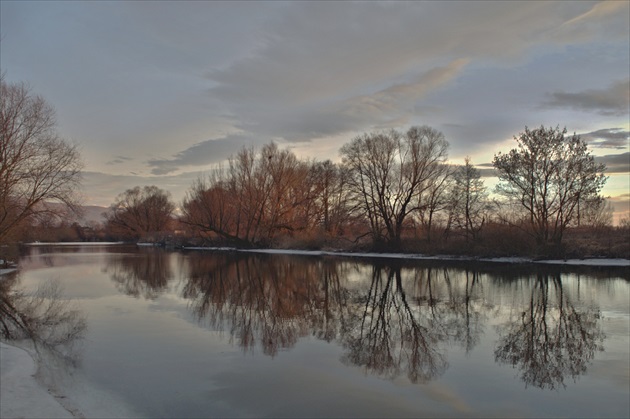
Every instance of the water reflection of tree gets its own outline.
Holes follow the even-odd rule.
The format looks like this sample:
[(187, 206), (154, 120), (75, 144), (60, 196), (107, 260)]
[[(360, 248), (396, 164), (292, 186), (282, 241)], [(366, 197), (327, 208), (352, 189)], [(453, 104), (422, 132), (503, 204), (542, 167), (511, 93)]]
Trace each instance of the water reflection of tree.
[[(447, 286), (449, 299), (446, 303), (451, 315), (452, 320), (447, 324), (447, 328), (450, 332), (453, 340), (461, 345), (468, 354), (479, 342), (480, 338), (483, 333), (483, 326), (488, 317), (487, 313), (493, 309), (493, 305), (486, 301), (483, 294), (483, 290), (478, 271), (465, 270), (463, 276), (457, 281), (451, 281), (452, 276), (448, 269), (444, 269), (444, 281)], [(461, 275), (461, 270), (456, 273)]]
[(477, 274), (461, 275), (454, 281), (448, 269), (420, 268), (404, 269), (391, 263), (385, 266), (376, 264), (372, 267), (371, 283), (367, 293), (358, 294), (356, 301), (362, 304), (361, 310), (354, 312), (353, 322), (344, 334), (343, 343), (347, 348), (346, 361), (363, 366), (370, 372), (393, 378), (404, 372), (411, 382), (425, 382), (440, 376), (448, 366), (444, 348), (447, 343), (461, 343), (468, 352), (476, 345), (483, 330), (482, 325), (484, 317), (481, 305), (482, 300), (476, 293), (478, 286)]
[(109, 274), (118, 289), (128, 295), (136, 297), (142, 297), (146, 299), (155, 299), (161, 292), (165, 290), (169, 281), (174, 277), (169, 253), (160, 249), (148, 249), (140, 253), (132, 254), (125, 253), (123, 254), (112, 254), (110, 255), (104, 271)]
[[(305, 260), (301, 258), (260, 255), (245, 257), (234, 254), (217, 254), (210, 258), (190, 258), (187, 282), (182, 295), (191, 301), (191, 307), (199, 319), (220, 330), (226, 327), (234, 340), (246, 351), (260, 345), (264, 353), (274, 356), (280, 349), (292, 347), (299, 338), (310, 334), (326, 341), (338, 340), (346, 350), (344, 361), (364, 367), (371, 373), (391, 377), (404, 373), (414, 382), (430, 380), (442, 374), (447, 367), (442, 343), (457, 341), (469, 350), (478, 342), (483, 317), (476, 293), (479, 286), (475, 273), (452, 282), (448, 271), (427, 268), (403, 269), (399, 266), (340, 263), (331, 259)], [(359, 281), (348, 281), (348, 276), (359, 276)]]
[(426, 381), (442, 374), (447, 367), (443, 349), (439, 347), (439, 342), (447, 340), (447, 334), (429, 306), (410, 306), (403, 286), (400, 267), (374, 265), (371, 282), (367, 295), (358, 295), (357, 302), (362, 302), (363, 308), (354, 312), (342, 339), (343, 344), (348, 350), (344, 360), (353, 364), (365, 367), (368, 371), (393, 378), (398, 376), (404, 369), (411, 382)]
[(500, 340), (495, 350), (495, 357), (498, 362), (509, 364), (519, 369), (523, 380), (526, 384), (545, 389), (554, 389), (560, 386), (565, 387), (564, 381), (565, 377), (571, 377), (574, 381), (587, 371), (587, 367), (597, 351), (602, 351), (604, 335), (601, 328), (599, 310), (592, 307), (587, 307), (580, 311), (573, 304), (564, 290), (560, 276), (539, 274), (534, 282), (528, 304), (521, 313), (504, 325), (499, 327)]
[(33, 293), (29, 293), (17, 287), (17, 277), (0, 279), (0, 337), (9, 340), (31, 339), (34, 344), (36, 350), (41, 347), (58, 356), (68, 361), (75, 362), (77, 354), (74, 347), (75, 343), (82, 339), (87, 328), (87, 322), (81, 311), (70, 301), (63, 298), (63, 289), (56, 281), (46, 281)]
[(230, 335), (244, 350), (251, 350), (259, 343), (266, 354), (274, 356), (279, 349), (291, 347), (296, 344), (298, 338), (312, 333), (325, 340), (332, 340), (337, 333), (339, 320), (343, 317), (343, 303), (344, 293), (339, 284), (339, 275), (334, 263), (324, 260), (317, 263), (304, 264), (300, 258), (290, 257), (268, 257), (260, 255), (245, 258), (224, 254), (209, 258), (195, 258), (190, 261), (188, 275), (189, 279), (183, 291), (184, 297), (191, 299), (191, 307), (200, 320), (208, 321), (212, 326), (221, 329), (225, 323), (230, 326)]

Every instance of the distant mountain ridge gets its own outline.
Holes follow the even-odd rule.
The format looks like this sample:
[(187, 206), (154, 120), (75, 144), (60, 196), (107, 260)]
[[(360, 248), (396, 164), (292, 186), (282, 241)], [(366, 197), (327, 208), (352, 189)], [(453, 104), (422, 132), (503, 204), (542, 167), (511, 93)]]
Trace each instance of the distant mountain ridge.
[[(82, 213), (78, 215), (71, 213), (64, 217), (63, 216), (64, 222), (71, 224), (75, 222), (83, 226), (88, 226), (95, 223), (102, 224), (106, 221), (104, 214), (110, 209), (107, 207), (92, 205), (80, 205), (79, 208)], [(45, 202), (46, 207), (50, 208), (57, 213), (62, 214), (66, 212), (64, 204), (49, 202)], [(53, 218), (60, 222), (62, 218), (56, 217)]]
[(107, 207), (92, 205), (85, 205), (81, 207), (83, 214), (79, 217), (72, 217), (74, 222), (75, 221), (82, 225), (87, 225), (95, 223), (101, 224), (105, 222), (105, 218), (104, 214), (110, 209)]

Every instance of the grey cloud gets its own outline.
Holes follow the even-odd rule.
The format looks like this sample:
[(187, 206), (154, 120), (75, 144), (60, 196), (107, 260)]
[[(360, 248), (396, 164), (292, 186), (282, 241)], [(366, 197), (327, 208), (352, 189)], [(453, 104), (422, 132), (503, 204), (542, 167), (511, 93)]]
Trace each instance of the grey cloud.
[(453, 2), (449, 3), (415, 2), (382, 3), (372, 2), (355, 3), (347, 2), (298, 2), (289, 4), (261, 31), (258, 48), (228, 66), (210, 70), (206, 76), (218, 85), (210, 91), (221, 99), (238, 102), (246, 101), (270, 105), (288, 101), (297, 102), (325, 98), (343, 91), (360, 92), (366, 84), (381, 83), (386, 78), (405, 75), (410, 69), (428, 65), (437, 57), (444, 60), (466, 57), (501, 59), (519, 57), (524, 50), (539, 42), (548, 42), (547, 29), (560, 26), (565, 21), (589, 11), (590, 5), (568, 4), (558, 8), (545, 2)]
[(196, 144), (178, 153), (170, 159), (152, 159), (147, 162), (153, 175), (164, 175), (177, 171), (183, 166), (201, 166), (218, 163), (227, 159), (239, 149), (244, 146), (261, 144), (267, 141), (253, 136), (237, 135), (233, 134), (223, 138), (204, 141)]
[(122, 156), (115, 156), (114, 159), (107, 162), (105, 163), (108, 165), (113, 165), (120, 164), (124, 163), (128, 161), (132, 161), (134, 159), (133, 158)]
[(596, 157), (595, 156), (595, 160), (599, 163), (604, 163), (606, 166), (606, 174), (619, 174), (630, 173), (630, 152), (620, 154), (615, 154)]
[[(566, 16), (544, 2), (500, 3), (432, 3), (428, 2), (392, 3), (330, 3), (307, 2), (288, 4), (265, 26), (255, 49), (229, 65), (212, 69), (206, 74), (213, 84), (209, 91), (230, 113), (239, 117), (238, 128), (299, 141), (318, 135), (329, 135), (356, 128), (364, 130), (371, 126), (387, 125), (387, 121), (404, 120), (411, 111), (406, 109), (413, 94), (417, 98), (427, 87), (413, 82), (414, 75), (430, 72), (434, 68), (465, 57), (501, 59), (521, 57), (524, 50), (539, 42), (547, 42), (541, 34), (545, 28), (558, 26), (567, 20), (588, 11), (589, 6), (565, 6), (573, 11)], [(379, 111), (384, 113), (379, 122), (373, 118)], [(346, 120), (334, 123), (333, 117)]]
[[(467, 114), (461, 110), (461, 116), (465, 123), (461, 124), (447, 123), (439, 124), (438, 127), (444, 134), (451, 145), (449, 155), (455, 158), (462, 158), (481, 149), (493, 149), (497, 143), (513, 137), (522, 128), (521, 121), (516, 117), (505, 115), (500, 115), (480, 112), (486, 108), (482, 108), (474, 111), (472, 115)], [(448, 118), (450, 119), (455, 113), (449, 112)]]
[(175, 172), (185, 166), (198, 166), (217, 163), (226, 159), (244, 145), (261, 144), (275, 138), (280, 138), (292, 142), (305, 142), (317, 138), (327, 137), (354, 131), (363, 130), (368, 126), (382, 128), (402, 125), (414, 111), (414, 106), (417, 101), (429, 92), (447, 83), (457, 76), (468, 63), (464, 58), (452, 62), (445, 66), (435, 68), (410, 78), (407, 82), (394, 83), (370, 95), (361, 95), (336, 102), (289, 110), (278, 115), (270, 115), (265, 118), (257, 118), (255, 123), (250, 124), (244, 123), (238, 125), (239, 129), (255, 134), (230, 135), (224, 138), (204, 141), (178, 153), (171, 158), (152, 159), (147, 162), (153, 175), (163, 175)]
[(553, 108), (568, 108), (581, 111), (594, 112), (604, 115), (615, 115), (619, 116), (626, 115), (630, 112), (630, 78), (625, 80), (616, 82), (604, 89), (590, 89), (575, 93), (571, 93), (560, 91), (549, 94), (549, 99), (542, 106)]
[(83, 187), (85, 191), (89, 191), (89, 198), (85, 204), (96, 205), (107, 207), (112, 204), (115, 197), (126, 190), (135, 186), (153, 185), (170, 192), (174, 202), (180, 202), (184, 197), (186, 192), (192, 184), (195, 179), (202, 175), (202, 172), (187, 172), (176, 175), (166, 176), (113, 175), (100, 172), (95, 172), (87, 171), (83, 173)]
[[(425, 2), (393, 3), (307, 3), (289, 3), (262, 27), (256, 47), (229, 65), (211, 69), (206, 75), (212, 83), (209, 93), (229, 113), (236, 116), (234, 123), (237, 129), (291, 142), (303, 142), (388, 127), (398, 127), (418, 123), (432, 123), (429, 117), (446, 111), (457, 122), (458, 112), (470, 115), (471, 109), (488, 109), (493, 96), (477, 88), (472, 96), (458, 90), (453, 92), (451, 100), (438, 108), (434, 106), (435, 88), (469, 71), (478, 71), (475, 64), (493, 62), (511, 65), (522, 60), (527, 50), (540, 43), (549, 43), (549, 30), (590, 12), (594, 5), (572, 3), (557, 7), (546, 2), (437, 3)], [(444, 131), (457, 154), (466, 154), (471, 142), (481, 145), (499, 141), (514, 133), (514, 126), (523, 127), (527, 121), (514, 120), (516, 116), (492, 110), (479, 117), (473, 114), (460, 124), (469, 128), (450, 127)], [(475, 100), (470, 109), (457, 108), (464, 98), (482, 96), (484, 101)], [(554, 40), (556, 44), (571, 43), (570, 38)], [(521, 87), (506, 83), (506, 89), (514, 91)]]
[(402, 107), (411, 105), (430, 91), (439, 87), (456, 77), (469, 62), (467, 59), (458, 59), (443, 67), (434, 68), (427, 72), (417, 77), (411, 82), (395, 84), (371, 95), (362, 95), (345, 101), (344, 106), (348, 113), (363, 115), (364, 114), (389, 114), (396, 111)]
[(496, 176), (498, 175), (496, 170), (492, 168), (483, 168), (477, 167), (482, 178), (498, 177)]
[(475, 165), (476, 169), (479, 170), (481, 177), (486, 177), (484, 178), (492, 177), (496, 177), (497, 173), (492, 163), (483, 163)]
[[(606, 166), (606, 174), (617, 174), (630, 173), (630, 152), (625, 153), (608, 155), (602, 156), (596, 156), (594, 160), (598, 163), (604, 163)], [(482, 172), (482, 176), (487, 177), (496, 176), (496, 173), (493, 167), (492, 163), (482, 163), (475, 166)]]
[(607, 16), (619, 13), (623, 13), (628, 7), (627, 2), (611, 1), (604, 1), (595, 4), (590, 10), (571, 19), (563, 24), (562, 26), (576, 25), (591, 20), (598, 20)]
[[(619, 39), (626, 43), (630, 35), (628, 23), (629, 3), (625, 1), (616, 1), (604, 1), (595, 3), (589, 10), (568, 20), (558, 27), (553, 35), (559, 40), (563, 40), (569, 42), (584, 39), (590, 39), (598, 35), (607, 39)], [(588, 3), (584, 2), (588, 7)]]
[(630, 202), (630, 193), (625, 193), (627, 194), (623, 194), (613, 197), (609, 198), (611, 201), (616, 202), (621, 202), (626, 204), (626, 206), (629, 200)]
[(626, 149), (628, 146), (628, 142), (630, 139), (630, 132), (620, 128), (608, 128), (582, 134), (580, 136), (592, 146), (598, 148)]
[(433, 68), (421, 74), (412, 76), (405, 82), (394, 83), (375, 92), (296, 108), (277, 115), (270, 115), (265, 118), (257, 118), (258, 124), (240, 124), (239, 129), (260, 132), (272, 137), (277, 137), (292, 142), (302, 142), (324, 137), (377, 128), (399, 127), (408, 124), (411, 117), (418, 114), (421, 107), (416, 106), (417, 101), (457, 77), (468, 63), (467, 59), (457, 59), (444, 66)]
[(608, 202), (612, 204), (614, 212), (616, 213), (619, 219), (626, 218), (630, 218), (630, 194), (623, 194), (616, 196), (608, 198)]

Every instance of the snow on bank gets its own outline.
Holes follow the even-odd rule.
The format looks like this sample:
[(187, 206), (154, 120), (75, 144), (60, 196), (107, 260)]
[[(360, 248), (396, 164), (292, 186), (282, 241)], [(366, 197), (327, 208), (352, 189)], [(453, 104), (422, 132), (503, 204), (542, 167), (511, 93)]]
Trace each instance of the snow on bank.
[(0, 259), (0, 266), (7, 266), (4, 268), (0, 269), (0, 276), (13, 272), (17, 270), (17, 266), (13, 262)]
[(8, 274), (17, 270), (18, 269), (13, 268), (10, 268), (6, 269), (0, 269), (0, 276), (7, 274)]
[(46, 389), (39, 384), (34, 377), (37, 369), (35, 363), (31, 357), (25, 350), (0, 342), (0, 417), (5, 418), (73, 418), (74, 416), (60, 404), (56, 398)]
[(626, 259), (596, 259), (593, 258), (589, 259), (579, 259), (557, 260), (545, 260), (537, 261), (537, 263), (550, 264), (576, 265), (589, 266), (607, 266), (622, 267), (626, 267), (630, 266), (630, 260)]
[(147, 417), (134, 409), (119, 396), (87, 380), (79, 369), (69, 373), (63, 365), (45, 354), (45, 350), (39, 355), (45, 357), (36, 363), (40, 356), (35, 356), (27, 350), (0, 341), (0, 418), (118, 418)]
[(24, 243), (24, 245), (29, 246), (91, 246), (112, 245), (116, 245), (125, 244), (125, 242), (32, 242), (30, 243)]
[(417, 254), (395, 253), (347, 252), (323, 251), (297, 250), (277, 249), (242, 249), (227, 247), (185, 247), (186, 250), (227, 251), (235, 252), (254, 253), (297, 255), (314, 256), (333, 256), (367, 258), (383, 258), (396, 259), (419, 260), (456, 261), (471, 261), (501, 263), (533, 263), (552, 264), (617, 267), (626, 267), (630, 266), (630, 259), (598, 259), (594, 258), (588, 259), (548, 260), (535, 260), (526, 258), (518, 257), (482, 258), (441, 255), (427, 255)]

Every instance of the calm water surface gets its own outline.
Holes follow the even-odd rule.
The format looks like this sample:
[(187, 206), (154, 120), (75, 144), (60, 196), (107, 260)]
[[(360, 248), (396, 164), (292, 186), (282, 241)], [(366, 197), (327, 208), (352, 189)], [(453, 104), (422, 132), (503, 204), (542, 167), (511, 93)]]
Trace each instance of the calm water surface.
[[(75, 300), (89, 324), (74, 364), (50, 362), (48, 379), (70, 389), (70, 396), (96, 388), (106, 395), (91, 401), (115, 413), (152, 417), (287, 417), (312, 416), (399, 417), (628, 417), (630, 413), (630, 274), (627, 268), (558, 268), (529, 265), (478, 264), (452, 264), (431, 262), (215, 252), (175, 252), (119, 246), (32, 247), (20, 262), (21, 270), (14, 286), (29, 291), (48, 280), (58, 281), (64, 288), (64, 298)], [(117, 413), (117, 405), (129, 410)]]

